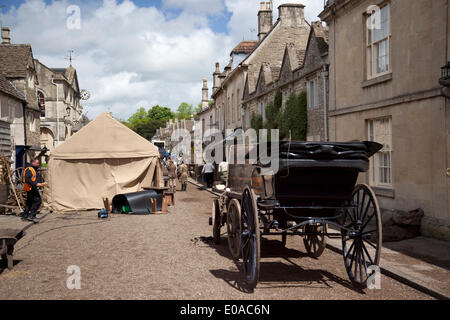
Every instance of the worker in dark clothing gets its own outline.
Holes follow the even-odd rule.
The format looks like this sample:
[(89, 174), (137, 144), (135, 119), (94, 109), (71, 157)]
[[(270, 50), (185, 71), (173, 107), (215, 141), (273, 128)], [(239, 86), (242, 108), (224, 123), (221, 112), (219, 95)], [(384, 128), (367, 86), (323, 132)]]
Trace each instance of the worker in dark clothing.
[(42, 202), (40, 194), (38, 188), (46, 186), (47, 184), (43, 182), (38, 170), (40, 166), (40, 161), (37, 159), (33, 159), (30, 165), (27, 166), (23, 173), (23, 179), (24, 189), (27, 193), (27, 197), (26, 204), (24, 211), (22, 215), (22, 219), (36, 222), (36, 215), (40, 207)]

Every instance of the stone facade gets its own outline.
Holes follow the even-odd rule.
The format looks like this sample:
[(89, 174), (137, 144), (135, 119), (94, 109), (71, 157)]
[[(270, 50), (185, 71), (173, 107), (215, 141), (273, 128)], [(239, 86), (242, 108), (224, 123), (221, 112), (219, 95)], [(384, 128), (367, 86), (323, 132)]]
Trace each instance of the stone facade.
[(40, 114), (41, 120), (40, 139), (40, 143), (48, 149), (51, 150), (63, 142), (84, 125), (83, 108), (80, 103), (80, 90), (76, 70), (71, 65), (67, 68), (49, 68), (39, 61), (35, 59), (35, 63), (39, 80), (39, 85), (37, 88), (37, 93), (39, 97)]
[[(281, 68), (274, 67), (267, 63), (262, 65), (260, 69), (257, 82), (254, 90), (252, 93), (249, 84), (247, 80), (244, 90), (244, 100), (243, 104), (244, 112), (244, 129), (250, 128), (250, 120), (253, 114), (258, 114), (263, 116), (263, 121), (266, 121), (264, 109), (267, 105), (274, 100), (275, 94), (278, 89), (281, 91), (283, 98), (283, 105), (291, 93), (298, 95), (304, 91), (309, 95), (315, 94), (315, 105), (308, 105), (308, 130), (307, 135), (309, 141), (322, 141), (327, 140), (328, 136), (326, 132), (326, 117), (328, 89), (328, 80), (326, 76), (326, 71), (328, 67), (328, 33), (327, 28), (323, 27), (321, 22), (313, 22), (311, 30), (307, 41), (304, 45), (296, 46), (290, 43), (285, 46), (284, 54), (282, 60)], [(308, 83), (314, 80), (315, 88), (312, 93), (308, 88)]]
[[(371, 184), (383, 209), (408, 211), (421, 207), (426, 212), (421, 228), (424, 235), (450, 240), (450, 178), (447, 171), (450, 166), (449, 125), (450, 120), (449, 99), (443, 95), (439, 84), (440, 68), (450, 60), (448, 20), (448, 3), (444, 0), (415, 0), (413, 4), (408, 0), (375, 1), (363, 0), (337, 0), (328, 2), (320, 17), (329, 24), (330, 32), (329, 54), (330, 58), (330, 137), (332, 141), (373, 140), (384, 144), (384, 149), (371, 160), (371, 171), (360, 176), (359, 182)], [(371, 26), (369, 18), (378, 16), (379, 26)], [(372, 29), (383, 30), (377, 34)]]
[[(214, 74), (213, 97), (214, 103), (210, 111), (213, 115), (215, 126), (224, 133), (228, 130), (234, 130), (246, 127), (246, 115), (243, 109), (244, 92), (248, 86), (250, 92), (254, 91), (262, 66), (274, 70), (280, 70), (284, 51), (287, 44), (306, 47), (310, 30), (310, 26), (304, 18), (304, 6), (299, 4), (284, 4), (279, 7), (279, 18), (276, 23), (272, 25), (272, 10), (270, 2), (264, 2), (261, 6), (258, 16), (259, 36), (259, 42), (253, 42), (245, 41), (239, 45), (232, 51), (230, 62), (221, 73), (217, 64)], [(239, 52), (238, 48), (243, 46), (244, 42), (248, 45), (245, 58), (241, 58), (243, 51)], [(249, 108), (254, 110), (255, 106)], [(239, 60), (239, 64), (234, 63)]]
[(10, 157), (11, 161), (15, 162), (15, 153), (16, 145), (24, 145), (25, 135), (24, 129), (23, 114), (26, 105), (26, 101), (23, 95), (0, 73), (0, 117), (2, 123), (0, 131), (2, 135), (1, 140), (0, 150), (2, 154)]
[(36, 72), (36, 67), (34, 62), (32, 49), (29, 44), (11, 44), (10, 30), (7, 28), (2, 28), (2, 42), (0, 45), (0, 71), (3, 75), (21, 95), (25, 100), (25, 107), (16, 107), (14, 113), (14, 118), (12, 121), (12, 133), (16, 150), (15, 167), (21, 167), (31, 158), (37, 155), (41, 151), (39, 135), (40, 120), (36, 89), (39, 82)]
[[(166, 151), (170, 152), (171, 154), (175, 147), (177, 142), (172, 141), (171, 137), (173, 132), (178, 129), (183, 129), (190, 133), (191, 133), (194, 127), (195, 122), (193, 118), (189, 120), (184, 119), (180, 120), (177, 119), (173, 120), (171, 119), (166, 122), (166, 127), (158, 129), (152, 139), (152, 143), (157, 142), (157, 143), (164, 142), (164, 146)], [(189, 150), (180, 150), (185, 155), (189, 154)], [(184, 159), (188, 161), (192, 159)]]

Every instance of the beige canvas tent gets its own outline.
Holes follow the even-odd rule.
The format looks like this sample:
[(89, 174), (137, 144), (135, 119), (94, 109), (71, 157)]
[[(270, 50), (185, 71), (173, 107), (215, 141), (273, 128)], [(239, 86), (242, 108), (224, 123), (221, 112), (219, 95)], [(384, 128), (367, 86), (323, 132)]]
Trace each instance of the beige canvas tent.
[(157, 147), (116, 120), (107, 113), (103, 113), (81, 130), (51, 152), (48, 170), (48, 186), (45, 191), (45, 199), (49, 207), (55, 211), (66, 211), (99, 209), (104, 207), (102, 197), (107, 197), (111, 200), (116, 194), (141, 191), (145, 187), (162, 186), (162, 174), (159, 159), (160, 155)]

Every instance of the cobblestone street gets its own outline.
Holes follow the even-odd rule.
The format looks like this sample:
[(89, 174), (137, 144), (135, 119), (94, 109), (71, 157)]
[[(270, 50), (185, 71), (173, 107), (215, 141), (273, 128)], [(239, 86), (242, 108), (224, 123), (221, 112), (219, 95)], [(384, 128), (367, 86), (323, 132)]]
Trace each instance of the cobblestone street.
[[(172, 207), (168, 215), (154, 216), (113, 215), (109, 220), (98, 220), (96, 212), (48, 215), (40, 224), (31, 227), (24, 238), (16, 245), (14, 270), (0, 269), (0, 299), (430, 299), (432, 298), (383, 275), (381, 279), (381, 290), (358, 290), (350, 284), (340, 255), (328, 249), (318, 261), (307, 256), (300, 237), (288, 238), (287, 248), (283, 248), (279, 239), (272, 238), (262, 242), (262, 253), (260, 282), (254, 293), (246, 293), (239, 264), (235, 264), (229, 254), (225, 234), (220, 245), (216, 246), (210, 241), (211, 229), (208, 223), (213, 195), (190, 184), (187, 192), (176, 193), (176, 207)], [(71, 264), (81, 268), (81, 290), (68, 290), (65, 282), (69, 276), (66, 271)]]

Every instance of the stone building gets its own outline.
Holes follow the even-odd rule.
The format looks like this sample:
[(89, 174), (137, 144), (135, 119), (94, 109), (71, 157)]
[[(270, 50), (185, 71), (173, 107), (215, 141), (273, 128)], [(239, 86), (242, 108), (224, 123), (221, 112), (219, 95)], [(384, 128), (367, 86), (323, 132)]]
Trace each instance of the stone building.
[(71, 65), (67, 68), (50, 68), (46, 66), (38, 60), (35, 60), (36, 69), (39, 82), (37, 88), (37, 92), (39, 103), (41, 127), (40, 130), (40, 140), (42, 147), (46, 147), (50, 151), (66, 140), (75, 132), (79, 130), (84, 126), (86, 118), (83, 115), (83, 108), (80, 103), (80, 89), (76, 69)]
[(281, 90), (284, 106), (290, 94), (299, 94), (303, 91), (307, 93), (308, 103), (307, 114), (308, 120), (307, 141), (324, 141), (328, 139), (326, 118), (328, 97), (328, 80), (327, 76), (328, 64), (328, 29), (319, 22), (313, 22), (307, 42), (298, 46), (291, 43), (286, 45), (282, 59), (281, 68), (267, 63), (262, 63), (253, 92), (250, 88), (248, 80), (245, 84), (243, 100), (244, 118), (244, 129), (250, 128), (250, 120), (253, 114), (261, 115), (266, 122), (265, 109), (267, 104), (273, 101), (277, 91)]
[[(174, 119), (169, 119), (166, 123), (165, 127), (157, 129), (155, 134), (152, 139), (152, 143), (153, 143), (159, 147), (164, 148), (167, 152), (172, 153), (174, 150), (178, 142), (171, 140), (172, 135), (175, 130), (180, 129), (187, 130), (187, 132), (191, 133), (194, 127), (195, 122), (193, 116), (192, 116), (190, 120), (182, 119), (181, 120), (177, 119), (173, 120)], [(189, 150), (183, 149), (179, 151), (185, 155), (189, 154)], [(184, 159), (188, 161), (192, 159)]]
[(297, 47), (306, 47), (310, 26), (304, 18), (304, 5), (298, 4), (283, 4), (279, 6), (279, 18), (273, 25), (273, 14), (271, 2), (262, 2), (258, 14), (258, 41), (245, 41), (239, 44), (231, 53), (230, 62), (221, 73), (217, 63), (214, 75), (214, 80), (212, 97), (214, 101), (215, 126), (222, 131), (229, 129), (233, 130), (245, 127), (246, 120), (249, 116), (242, 111), (244, 90), (247, 84), (250, 92), (254, 91), (262, 67), (266, 71), (270, 69), (269, 73), (277, 74), (281, 67), (284, 51), (287, 43)]
[(449, 99), (441, 89), (439, 81), (441, 69), (450, 59), (448, 0), (442, 0), (375, 0), (329, 0), (320, 16), (329, 25), (330, 88), (329, 111), (330, 137), (331, 141), (372, 140), (384, 144), (383, 149), (372, 158), (369, 173), (360, 176), (360, 182), (367, 183), (373, 187), (382, 208), (405, 211), (422, 208), (426, 214), (421, 224), (423, 235), (450, 240), (450, 173), (449, 124), (450, 120)]
[(15, 161), (15, 148), (17, 144), (24, 145), (24, 134), (23, 111), (26, 106), (26, 101), (24, 96), (13, 86), (11, 82), (4, 77), (0, 71), (0, 112), (1, 116), (0, 125), (0, 151), (1, 155), (10, 157), (11, 161)]
[(39, 84), (32, 50), (30, 44), (11, 44), (10, 28), (2, 28), (2, 42), (0, 45), (0, 71), (3, 75), (25, 99), (26, 103), (24, 108), (15, 109), (15, 116), (12, 124), (13, 128), (12, 133), (15, 137), (15, 163), (16, 167), (22, 167), (30, 158), (35, 156), (41, 151), (39, 130), (40, 124), (40, 111), (36, 91), (37, 85)]
[(245, 67), (240, 64), (245, 58), (257, 45), (258, 41), (242, 41), (230, 52), (230, 61), (221, 73), (219, 63), (216, 63), (216, 68), (213, 74), (213, 89), (212, 96), (214, 103), (210, 106), (211, 110), (211, 126), (225, 133), (225, 129), (235, 129), (241, 127), (241, 107), (243, 88), (247, 72)]

